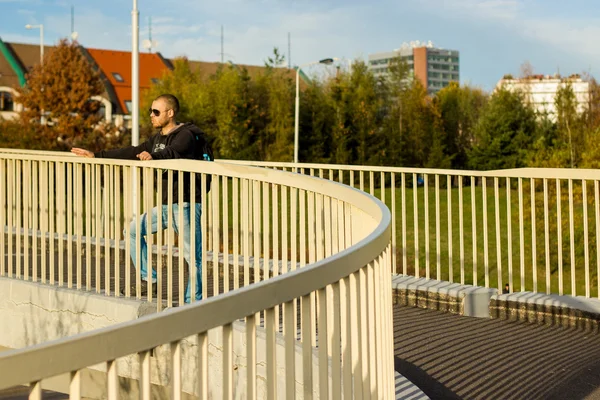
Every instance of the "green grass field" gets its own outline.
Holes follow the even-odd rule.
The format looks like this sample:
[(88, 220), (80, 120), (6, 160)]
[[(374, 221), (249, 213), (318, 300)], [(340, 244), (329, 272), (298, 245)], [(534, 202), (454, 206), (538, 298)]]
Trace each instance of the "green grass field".
[[(585, 295), (588, 280), (592, 296), (598, 296), (598, 269), (596, 243), (596, 209), (589, 183), (587, 196), (588, 244), (588, 266), (586, 275), (584, 212), (581, 190), (574, 189), (573, 214), (573, 234), (571, 234), (571, 219), (566, 184), (561, 188), (560, 226), (558, 230), (556, 187), (553, 181), (548, 190), (548, 200), (545, 208), (543, 190), (536, 189), (534, 205), (535, 224), (532, 224), (531, 192), (529, 184), (523, 185), (522, 231), (520, 225), (519, 190), (512, 187), (508, 193), (505, 184), (499, 185), (497, 196), (493, 186), (488, 186), (485, 191), (480, 185), (473, 192), (470, 186), (463, 187), (461, 206), (458, 188), (439, 190), (437, 204), (435, 189), (430, 186), (426, 192), (422, 186), (417, 189), (418, 224), (415, 229), (414, 194), (413, 188), (406, 188), (403, 196), (401, 187), (395, 189), (395, 201), (392, 206), (392, 191), (387, 189), (385, 195), (385, 203), (396, 215), (395, 237), (396, 241), (397, 272), (413, 274), (418, 270), (419, 276), (425, 276), (428, 270), (431, 278), (453, 281), (495, 287), (509, 283), (511, 270), (513, 290), (532, 290), (537, 286), (537, 291), (569, 294), (573, 294), (573, 286), (577, 295)], [(487, 247), (483, 218), (487, 216)], [(374, 195), (381, 199), (381, 190), (375, 190)], [(464, 215), (462, 225), (460, 221), (460, 207)], [(561, 291), (559, 280), (561, 273), (563, 282)], [(428, 209), (428, 221), (426, 225), (426, 213)], [(471, 206), (474, 195), (475, 207)], [(473, 232), (473, 218), (476, 223)], [(525, 271), (522, 278), (521, 267)], [(439, 224), (439, 236), (436, 229)], [(487, 202), (484, 209), (484, 198)]]
[[(514, 290), (536, 290), (542, 292), (585, 295), (588, 287), (590, 297), (598, 297), (597, 218), (598, 206), (594, 184), (587, 183), (587, 202), (583, 202), (582, 182), (573, 183), (573, 207), (569, 205), (567, 184), (563, 182), (560, 189), (560, 207), (557, 207), (556, 181), (548, 182), (546, 203), (542, 183), (537, 182), (533, 207), (529, 179), (523, 179), (521, 216), (519, 210), (519, 191), (514, 178), (507, 192), (505, 180), (500, 180), (497, 196), (493, 179), (488, 179), (485, 191), (480, 184), (473, 189), (469, 186), (463, 186), (461, 203), (459, 189), (455, 185), (449, 192), (442, 181), (436, 196), (434, 179), (430, 177), (427, 192), (422, 185), (417, 188), (416, 197), (412, 185), (404, 189), (397, 187), (393, 190), (394, 204), (389, 183), (382, 198), (381, 189), (373, 188), (373, 195), (383, 199), (395, 216), (395, 240), (396, 272), (483, 286), (498, 287), (510, 282)], [(233, 189), (228, 179), (229, 251), (233, 249)], [(84, 199), (75, 198), (83, 201), (81, 222), (85, 225), (88, 216), (86, 207), (90, 206), (92, 222), (97, 222), (95, 204), (87, 204)], [(279, 232), (279, 236), (287, 235), (288, 244), (291, 240), (290, 192), (288, 189), (288, 233)], [(111, 206), (118, 208), (123, 219), (119, 232), (126, 224), (122, 199)], [(363, 184), (368, 192), (372, 177), (375, 186), (376, 174), (365, 178)], [(272, 218), (274, 205), (270, 202), (265, 208)], [(263, 218), (261, 214), (258, 230), (261, 241)], [(415, 201), (418, 215), (415, 227)], [(355, 184), (359, 187), (360, 181), (356, 175)], [(587, 204), (587, 219), (583, 215)], [(224, 248), (221, 236), (219, 248)], [(282, 216), (279, 210), (278, 215), (280, 225)], [(301, 234), (298, 226), (296, 238)], [(260, 183), (259, 194), (264, 189)], [(532, 208), (535, 219), (532, 224)], [(306, 236), (310, 229), (306, 225)], [(462, 225), (460, 218), (462, 208)]]

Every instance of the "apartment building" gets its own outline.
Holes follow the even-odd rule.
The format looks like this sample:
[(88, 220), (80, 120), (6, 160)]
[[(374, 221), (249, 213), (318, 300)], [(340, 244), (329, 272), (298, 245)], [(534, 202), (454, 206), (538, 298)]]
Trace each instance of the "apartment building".
[(562, 77), (558, 75), (551, 76), (547, 75), (533, 75), (523, 78), (514, 79), (511, 75), (507, 75), (497, 83), (497, 87), (503, 87), (509, 90), (517, 90), (523, 92), (527, 100), (540, 115), (545, 114), (554, 122), (556, 119), (556, 110), (555, 101), (558, 90), (565, 87), (570, 84), (576, 99), (578, 112), (583, 112), (589, 108), (590, 92), (589, 82), (583, 81), (579, 75), (575, 74), (568, 77)]
[(385, 52), (369, 54), (368, 59), (368, 68), (377, 76), (386, 76), (389, 72), (389, 66), (392, 59), (399, 57), (409, 66), (409, 79), (419, 79), (430, 95), (434, 94), (446, 86), (453, 81), (460, 81), (460, 59), (458, 50), (448, 50), (434, 47), (433, 43), (429, 42), (426, 43), (416, 42), (403, 43), (401, 47), (390, 52)]

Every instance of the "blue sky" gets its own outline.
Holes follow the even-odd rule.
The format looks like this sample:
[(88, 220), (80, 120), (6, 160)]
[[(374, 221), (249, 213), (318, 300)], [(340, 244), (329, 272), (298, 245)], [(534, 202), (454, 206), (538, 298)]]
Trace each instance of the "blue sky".
[[(288, 31), (291, 35), (291, 60), (293, 65), (305, 64), (326, 57), (336, 57), (342, 60), (366, 58), (369, 53), (394, 50), (410, 40), (432, 41), (436, 47), (459, 50), (461, 59), (461, 82), (490, 90), (505, 73), (519, 74), (520, 66), (528, 60), (535, 73), (552, 74), (559, 72), (563, 75), (586, 72), (600, 79), (600, 2), (595, 0), (375, 0), (370, 2), (353, 0), (221, 0), (217, 1), (185, 0), (138, 0), (140, 15), (140, 41), (148, 38), (148, 18), (152, 17), (152, 38), (157, 42), (156, 50), (168, 57), (185, 56), (193, 60), (218, 61), (221, 56), (221, 25), (224, 25), (224, 45), (225, 59), (242, 64), (262, 64), (276, 46), (288, 56)], [(101, 1), (75, 0), (0, 0), (0, 36), (4, 41), (39, 44), (39, 30), (25, 30), (25, 24), (44, 24), (46, 44), (54, 43), (71, 33), (71, 5), (75, 11), (75, 30), (79, 33), (79, 42), (88, 47), (125, 50), (131, 50), (131, 0), (107, 0)]]

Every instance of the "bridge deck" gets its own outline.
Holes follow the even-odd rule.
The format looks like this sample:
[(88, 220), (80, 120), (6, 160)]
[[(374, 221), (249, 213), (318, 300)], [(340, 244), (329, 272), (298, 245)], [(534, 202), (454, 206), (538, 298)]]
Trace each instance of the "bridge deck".
[[(416, 384), (431, 398), (500, 399), (565, 399), (600, 399), (600, 336), (556, 327), (539, 326), (526, 323), (463, 317), (440, 312), (409, 307), (394, 306), (395, 370)], [(105, 291), (104, 253), (98, 259), (100, 267), (97, 271), (92, 267), (90, 283), (94, 288), (98, 278), (98, 290)], [(27, 388), (15, 388), (10, 391), (0, 391), (0, 399), (21, 399)], [(126, 273), (124, 253), (120, 253), (120, 287), (124, 285), (124, 277)], [(173, 262), (174, 285), (179, 280), (178, 263)], [(76, 265), (76, 255), (70, 261), (65, 251), (63, 265)], [(207, 281), (209, 296), (213, 294), (213, 277)], [(58, 279), (58, 254), (55, 254), (55, 279)], [(46, 393), (43, 398), (62, 398), (60, 394)], [(130, 267), (129, 274), (134, 282), (135, 269)], [(111, 290), (114, 290), (115, 279), (109, 279)], [(63, 279), (67, 280), (68, 272), (66, 267), (63, 272)], [(85, 271), (86, 257), (85, 253), (81, 261)], [(41, 263), (41, 256), (38, 251), (38, 267)], [(110, 257), (114, 258), (115, 250), (111, 249)], [(173, 293), (173, 301), (177, 301), (177, 293)], [(167, 287), (166, 275), (162, 287)], [(223, 280), (218, 282), (222, 292)], [(187, 280), (187, 270), (183, 277)], [(30, 265), (29, 274), (33, 273)]]
[(600, 399), (600, 335), (556, 327), (540, 326), (524, 322), (513, 322), (458, 316), (441, 312), (410, 307), (394, 306), (395, 362), (396, 370), (416, 384), (431, 398), (494, 399)]

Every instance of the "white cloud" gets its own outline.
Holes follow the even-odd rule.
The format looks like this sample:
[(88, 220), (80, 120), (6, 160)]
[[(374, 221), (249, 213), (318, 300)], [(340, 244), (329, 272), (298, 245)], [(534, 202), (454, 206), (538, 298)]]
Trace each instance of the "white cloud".
[(495, 36), (521, 36), (528, 44), (522, 47), (541, 46), (553, 48), (558, 52), (569, 54), (582, 59), (591, 59), (595, 62), (600, 62), (600, 54), (597, 50), (597, 39), (600, 35), (600, 19), (592, 20), (587, 18), (555, 16), (551, 18), (543, 18), (537, 17), (544, 12), (545, 2), (531, 2), (519, 0), (433, 0), (421, 1), (415, 0), (415, 6), (423, 11), (453, 19), (460, 19), (462, 23), (480, 26), (486, 26), (490, 29), (495, 29)]
[(18, 14), (23, 15), (29, 17), (33, 16), (35, 13), (35, 11), (27, 9), (18, 9), (17, 12)]
[[(227, 0), (212, 3), (193, 0), (182, 0), (165, 7), (165, 0), (145, 0), (140, 3), (140, 45), (148, 36), (148, 17), (152, 15), (152, 38), (159, 44), (154, 48), (168, 58), (183, 55), (195, 60), (218, 61), (221, 57), (221, 26), (224, 27), (224, 58), (242, 64), (261, 65), (276, 47), (288, 58), (288, 31), (291, 35), (292, 64), (299, 65), (326, 57), (363, 58), (369, 53), (397, 48), (404, 41), (431, 39), (437, 45), (461, 50), (464, 63), (460, 77), (479, 83), (484, 80), (491, 81), (524, 60), (530, 60), (535, 67), (545, 72), (556, 67), (582, 69), (600, 62), (595, 41), (600, 35), (600, 24), (579, 10), (564, 15), (545, 8), (550, 1), (557, 8), (558, 0), (381, 0), (369, 4), (359, 0)], [(81, 43), (87, 47), (124, 50), (131, 49), (131, 3), (110, 0), (101, 6), (83, 2), (76, 5), (75, 26)], [(70, 34), (70, 14), (67, 6), (41, 12), (29, 4), (22, 6), (15, 3), (13, 16), (22, 21), (2, 36), (3, 40), (36, 43), (36, 32), (20, 31), (25, 23), (44, 23), (47, 44)], [(37, 10), (35, 14), (25, 9)]]
[(456, 0), (451, 3), (463, 12), (475, 17), (480, 18), (500, 20), (508, 21), (517, 19), (520, 11), (522, 11), (523, 6), (521, 2), (516, 0)]
[(575, 53), (586, 58), (591, 58), (600, 63), (600, 55), (598, 52), (597, 38), (600, 37), (600, 27), (597, 21), (571, 20), (572, 21), (556, 20), (523, 20), (521, 24), (525, 36), (566, 52)]
[[(361, 13), (362, 5), (358, 9), (348, 7), (317, 12), (293, 12), (289, 10), (278, 10), (269, 15), (270, 23), (255, 23), (224, 24), (224, 45), (225, 59), (230, 59), (236, 63), (251, 64), (262, 64), (272, 53), (274, 47), (278, 47), (287, 59), (288, 47), (288, 32), (291, 33), (292, 60), (294, 64), (309, 62), (319, 58), (335, 56), (341, 57), (356, 48), (356, 40), (348, 40), (353, 34), (353, 30)], [(161, 46), (160, 51), (168, 55), (186, 55), (191, 59), (215, 61), (220, 59), (221, 45), (221, 24), (214, 20), (204, 22), (195, 38), (185, 37), (178, 37), (168, 30), (162, 29), (165, 36), (162, 40), (171, 44), (166, 48)]]

